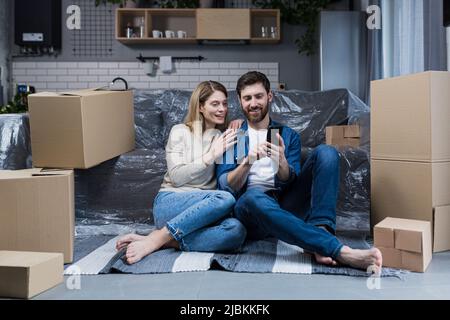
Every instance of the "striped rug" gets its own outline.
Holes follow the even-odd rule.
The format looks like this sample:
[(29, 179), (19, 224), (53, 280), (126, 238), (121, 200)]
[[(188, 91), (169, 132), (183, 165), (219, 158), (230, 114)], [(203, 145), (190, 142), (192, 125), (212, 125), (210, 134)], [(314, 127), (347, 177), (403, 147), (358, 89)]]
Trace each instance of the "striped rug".
[[(318, 264), (313, 260), (309, 254), (305, 254), (301, 248), (275, 239), (270, 239), (259, 241), (248, 241), (239, 253), (217, 253), (183, 252), (172, 249), (160, 250), (144, 258), (136, 264), (128, 265), (123, 259), (124, 251), (116, 252), (115, 246), (118, 236), (108, 240), (102, 239), (103, 244), (81, 258), (73, 264), (65, 269), (65, 275), (73, 274), (92, 275), (108, 273), (152, 274), (182, 272), (205, 271), (212, 269), (220, 269), (234, 272), (265, 273), (310, 274), (316, 273), (366, 277), (371, 275), (364, 271), (346, 267), (330, 267)], [(342, 242), (356, 248), (366, 248), (370, 245), (362, 239), (339, 237)], [(393, 276), (401, 278), (405, 272), (395, 269), (383, 268), (382, 276)]]

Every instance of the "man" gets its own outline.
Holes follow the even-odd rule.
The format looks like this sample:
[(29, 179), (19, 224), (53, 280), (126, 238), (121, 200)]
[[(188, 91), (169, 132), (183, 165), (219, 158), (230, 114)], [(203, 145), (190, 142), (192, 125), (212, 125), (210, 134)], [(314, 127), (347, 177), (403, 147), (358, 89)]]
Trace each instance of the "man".
[(269, 81), (265, 75), (259, 72), (253, 71), (245, 74), (238, 80), (237, 91), (243, 111), (247, 119), (242, 125), (241, 129), (245, 134), (241, 136), (237, 144), (224, 155), (223, 163), (217, 165), (216, 171), (219, 188), (233, 194), (237, 200), (234, 211), (235, 216), (245, 225), (249, 239), (255, 240), (274, 237), (290, 244), (297, 245), (314, 254), (319, 263), (334, 265), (338, 262), (358, 268), (366, 269), (370, 266), (374, 266), (381, 270), (382, 261), (381, 252), (376, 248), (365, 250), (356, 250), (344, 245), (334, 236), (336, 224), (336, 206), (339, 182), (339, 155), (334, 148), (324, 145), (317, 147), (308, 158), (301, 169), (300, 163), (301, 145), (299, 134), (290, 128), (276, 123), (269, 118), (269, 106), (273, 98)]

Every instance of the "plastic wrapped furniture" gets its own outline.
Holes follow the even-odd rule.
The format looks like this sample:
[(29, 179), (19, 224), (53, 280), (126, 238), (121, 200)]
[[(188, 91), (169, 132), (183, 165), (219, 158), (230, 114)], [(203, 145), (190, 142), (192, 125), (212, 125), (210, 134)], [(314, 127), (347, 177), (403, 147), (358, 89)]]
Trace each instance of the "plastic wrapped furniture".
[(31, 168), (31, 147), (30, 142), (29, 121), (28, 114), (0, 114), (0, 169), (9, 170)]
[[(153, 224), (152, 203), (162, 181), (166, 168), (164, 148), (172, 126), (182, 121), (186, 113), (191, 92), (180, 90), (134, 90), (135, 112), (136, 150), (105, 162), (91, 169), (75, 171), (76, 213), (78, 233), (93, 233), (98, 234), (123, 232)], [(295, 90), (275, 92), (270, 112), (271, 116), (274, 120), (289, 126), (301, 135), (303, 160), (313, 148), (325, 142), (325, 127), (332, 125), (360, 124), (362, 136), (360, 148), (342, 147), (338, 149), (341, 155), (340, 192), (337, 207), (337, 230), (369, 230), (370, 194), (369, 141), (369, 129), (370, 109), (348, 90), (340, 89), (320, 92), (306, 92)], [(31, 166), (28, 119), (26, 115), (0, 115), (0, 127), (3, 131), (0, 142), (0, 163), (2, 169), (19, 169)], [(229, 91), (229, 120), (244, 117), (235, 91)]]

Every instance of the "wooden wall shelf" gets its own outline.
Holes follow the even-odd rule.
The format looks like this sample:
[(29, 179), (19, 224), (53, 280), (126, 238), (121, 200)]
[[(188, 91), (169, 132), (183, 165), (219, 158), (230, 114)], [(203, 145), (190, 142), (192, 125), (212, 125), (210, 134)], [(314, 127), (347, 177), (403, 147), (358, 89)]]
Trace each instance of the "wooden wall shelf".
[[(118, 8), (116, 12), (116, 21), (115, 36), (117, 40), (125, 44), (191, 44), (200, 43), (204, 40), (213, 41), (244, 40), (248, 43), (259, 44), (275, 44), (280, 42), (280, 10), (266, 9), (223, 9), (219, 8), (207, 9), (140, 9)], [(164, 33), (167, 29), (173, 31), (175, 38), (166, 38)], [(164, 35), (159, 38), (153, 38), (153, 30), (161, 31)], [(133, 34), (131, 38), (127, 37), (127, 26), (132, 26)], [(186, 32), (186, 38), (178, 38), (177, 34), (180, 30)], [(139, 24), (143, 24), (144, 30), (142, 38)]]

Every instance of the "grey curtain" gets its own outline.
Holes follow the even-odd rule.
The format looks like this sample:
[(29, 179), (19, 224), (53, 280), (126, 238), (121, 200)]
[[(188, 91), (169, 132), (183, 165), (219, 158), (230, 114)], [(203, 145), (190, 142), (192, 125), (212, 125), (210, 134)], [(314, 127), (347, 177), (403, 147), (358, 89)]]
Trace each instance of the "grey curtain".
[(443, 1), (450, 1), (448, 0), (424, 0), (424, 60), (425, 58), (424, 65), (425, 70), (447, 70), (446, 63), (447, 58), (446, 57), (446, 42), (445, 29), (443, 25)]
[[(366, 55), (367, 61), (367, 66), (365, 83), (364, 92), (364, 102), (370, 106), (370, 82), (373, 80), (383, 79), (383, 59), (382, 36), (382, 30), (376, 30), (378, 29), (370, 30), (366, 27), (367, 39)], [(378, 5), (381, 9), (381, 0), (370, 0), (368, 5)]]

